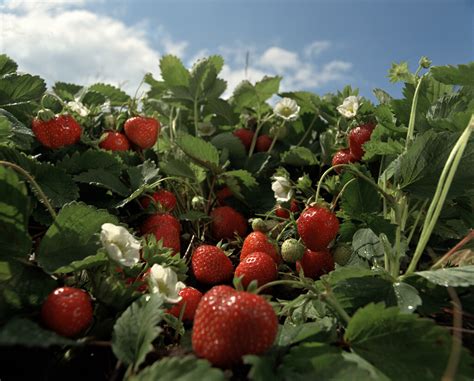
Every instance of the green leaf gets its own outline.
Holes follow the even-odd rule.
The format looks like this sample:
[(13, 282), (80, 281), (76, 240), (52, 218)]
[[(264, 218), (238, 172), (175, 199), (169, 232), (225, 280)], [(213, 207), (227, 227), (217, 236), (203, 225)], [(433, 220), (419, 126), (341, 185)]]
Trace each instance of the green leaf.
[(412, 313), (423, 303), (416, 288), (412, 286), (407, 283), (402, 282), (398, 282), (393, 284), (395, 294), (397, 299), (397, 303), (399, 308), (402, 313)]
[(77, 346), (81, 344), (70, 339), (60, 336), (53, 332), (43, 329), (37, 324), (29, 320), (22, 318), (16, 318), (9, 321), (5, 326), (0, 329), (0, 346), (20, 346), (32, 348), (47, 348), (53, 346)]
[(383, 244), (378, 237), (371, 229), (365, 228), (364, 229), (360, 229), (354, 234), (352, 242), (352, 250), (358, 255), (363, 258), (371, 260), (371, 259), (381, 257), (384, 255), (384, 249)]
[(273, 77), (266, 76), (261, 80), (255, 83), (255, 90), (258, 98), (260, 102), (264, 102), (275, 94), (278, 93), (280, 84), (282, 77), (277, 76)]
[[(356, 312), (350, 321), (345, 333), (345, 341), (350, 345), (352, 350), (385, 374), (389, 379), (410, 381), (429, 380), (439, 380), (443, 376), (451, 350), (451, 336), (448, 330), (439, 326), (432, 320), (419, 318), (415, 315), (401, 313), (397, 307), (387, 308), (382, 304), (370, 304)], [(463, 349), (456, 379), (469, 381), (472, 377), (473, 359)]]
[(74, 176), (74, 181), (105, 188), (121, 196), (127, 196), (131, 193), (127, 186), (125, 186), (118, 176), (105, 170), (101, 169), (91, 169), (86, 172), (84, 172), (78, 175)]
[(34, 100), (39, 100), (46, 90), (46, 85), (43, 79), (38, 76), (33, 76), (29, 74), (8, 74), (0, 78), (0, 105), (4, 106), (15, 103), (24, 102), (28, 102)]
[(384, 141), (370, 140), (364, 144), (364, 153), (363, 160), (370, 160), (376, 156), (398, 155), (402, 153), (404, 149), (404, 145), (402, 141), (391, 139), (393, 138), (388, 138), (388, 140)]
[(135, 369), (144, 361), (146, 356), (153, 348), (152, 342), (156, 339), (162, 330), (158, 325), (162, 318), (162, 307), (163, 301), (162, 297), (156, 294), (143, 296), (132, 304), (117, 320), (114, 326), (112, 340), (112, 350), (119, 360)]
[(359, 178), (354, 178), (347, 186), (342, 195), (341, 202), (341, 206), (345, 213), (358, 220), (362, 214), (369, 214), (378, 212), (381, 204), (381, 200), (377, 191), (371, 184), (364, 180)]
[(60, 274), (64, 274), (83, 270), (92, 268), (108, 263), (109, 261), (107, 254), (104, 252), (98, 252), (97, 254), (89, 256), (81, 260), (71, 262), (71, 263), (66, 266), (61, 267), (56, 270), (55, 273)]
[(75, 96), (79, 91), (83, 89), (83, 86), (62, 82), (56, 82), (53, 87), (53, 91), (62, 99), (68, 101), (72, 101), (74, 100)]
[(250, 172), (249, 172), (245, 170), (231, 170), (233, 171), (228, 171), (224, 173), (223, 174), (224, 177), (231, 177), (235, 178), (241, 182), (244, 186), (248, 188), (252, 188), (258, 185), (257, 181)]
[(180, 59), (175, 56), (171, 55), (164, 55), (160, 61), (160, 65), (161, 75), (165, 82), (169, 86), (185, 86), (185, 87), (189, 85), (190, 76), (188, 70), (185, 68)]
[(301, 110), (301, 114), (310, 113), (314, 114), (318, 113), (321, 105), (321, 101), (319, 97), (315, 94), (310, 92), (302, 91), (296, 92), (286, 92), (279, 94), (280, 96), (290, 98), (296, 101), (299, 106), (300, 106)]
[(80, 97), (83, 104), (88, 107), (94, 107), (102, 105), (106, 102), (106, 97), (100, 93), (87, 88), (80, 92), (84, 94)]
[(393, 98), (385, 91), (381, 89), (377, 88), (373, 89), (373, 92), (380, 104), (389, 104), (392, 100)]
[(282, 380), (282, 376), (277, 373), (277, 356), (274, 352), (270, 352), (260, 356), (254, 355), (247, 355), (243, 356), (243, 360), (244, 364), (252, 365), (250, 369), (247, 376), (249, 380), (254, 381), (264, 381), (269, 380), (278, 381)]
[(65, 204), (79, 198), (79, 190), (72, 178), (61, 169), (56, 167), (51, 164), (43, 163), (34, 164), (33, 163), (32, 172), (31, 172), (42, 189), (54, 207), (61, 207)]
[(474, 86), (474, 61), (467, 64), (463, 64), (456, 66), (449, 65), (445, 66), (435, 66), (430, 69), (431, 75), (438, 81), (446, 84), (457, 85), (470, 86)]
[(208, 219), (209, 217), (208, 215), (200, 211), (194, 210), (190, 210), (186, 212), (179, 215), (179, 219), (181, 220), (185, 220), (193, 222), (196, 221), (204, 219)]
[(102, 169), (116, 175), (120, 175), (122, 166), (121, 159), (107, 151), (95, 150), (91, 149), (81, 153), (76, 152), (70, 156), (66, 155), (56, 166), (66, 171), (67, 173), (75, 175), (93, 169)]
[(0, 76), (16, 72), (18, 65), (11, 59), (5, 54), (1, 54), (0, 57)]
[(396, 296), (393, 287), (393, 281), (387, 273), (380, 271), (376, 272), (362, 267), (346, 266), (341, 267), (327, 275), (325, 279), (329, 282), (336, 297), (343, 308), (350, 314), (369, 303), (376, 302), (383, 302), (388, 305), (397, 305)]
[(117, 218), (102, 210), (80, 203), (72, 203), (63, 207), (59, 213), (53, 225), (51, 225), (42, 240), (38, 252), (38, 263), (49, 273), (53, 273), (64, 266), (68, 266), (73, 262), (82, 260), (92, 255), (95, 255), (100, 247), (99, 235), (102, 224), (107, 223), (118, 224)]
[(0, 109), (0, 119), (6, 120), (9, 126), (10, 135), (9, 136), (9, 142), (20, 149), (27, 150), (31, 148), (31, 145), (34, 140), (34, 135), (31, 129), (27, 127), (10, 113), (6, 110)]
[(94, 91), (102, 95), (109, 100), (112, 106), (119, 106), (129, 101), (130, 100), (130, 96), (120, 89), (114, 86), (108, 84), (100, 83), (89, 86), (89, 90)]
[(319, 162), (316, 156), (312, 151), (305, 147), (291, 147), (287, 152), (282, 153), (281, 158), (282, 163), (283, 163), (295, 166), (308, 166), (317, 165)]
[(216, 147), (211, 144), (200, 138), (196, 137), (186, 134), (181, 134), (178, 138), (176, 143), (183, 151), (187, 155), (195, 162), (199, 165), (203, 167), (207, 168), (214, 172), (220, 172), (219, 161), (219, 153)]
[(276, 344), (283, 347), (288, 346), (305, 341), (328, 341), (336, 336), (336, 327), (335, 320), (329, 317), (325, 317), (314, 322), (308, 322), (301, 324), (292, 323), (289, 318), (286, 320), (284, 325), (280, 329)]
[(227, 150), (229, 154), (230, 160), (235, 161), (242, 160), (246, 158), (246, 152), (245, 148), (240, 139), (231, 133), (227, 132), (219, 134), (212, 138), (211, 143), (220, 150)]
[(230, 104), (226, 100), (220, 99), (209, 99), (204, 110), (208, 113), (217, 115), (213, 119), (213, 123), (216, 125), (227, 125), (232, 126), (238, 124), (239, 120), (239, 115), (235, 112)]
[(175, 159), (171, 159), (169, 160), (160, 162), (160, 168), (169, 176), (178, 176), (187, 178), (192, 180), (195, 178), (195, 174), (188, 164), (188, 163), (183, 160)]
[(28, 233), (29, 206), (30, 202), (27, 194), (27, 190), (25, 184), (21, 182), (14, 170), (0, 165), (0, 223), (1, 227), (0, 232), (0, 258), (19, 257), (25, 257), (31, 251), (32, 241)]
[(283, 362), (278, 373), (283, 375), (285, 380), (327, 380), (350, 381), (377, 381), (381, 380), (377, 371), (366, 364), (361, 365), (352, 357), (348, 356), (338, 348), (326, 344), (318, 343), (305, 343), (291, 349), (289, 353), (283, 358)]
[(166, 357), (146, 368), (137, 375), (131, 378), (130, 381), (151, 381), (155, 380), (166, 381), (194, 381), (198, 380), (213, 381), (224, 381), (227, 379), (222, 370), (216, 368), (212, 368), (210, 364), (207, 360), (198, 359), (193, 356), (185, 356), (183, 357)]
[(424, 278), (433, 283), (442, 286), (449, 287), (466, 287), (474, 285), (474, 265), (468, 265), (468, 266), (445, 268), (434, 270), (420, 271), (415, 273), (415, 274)]

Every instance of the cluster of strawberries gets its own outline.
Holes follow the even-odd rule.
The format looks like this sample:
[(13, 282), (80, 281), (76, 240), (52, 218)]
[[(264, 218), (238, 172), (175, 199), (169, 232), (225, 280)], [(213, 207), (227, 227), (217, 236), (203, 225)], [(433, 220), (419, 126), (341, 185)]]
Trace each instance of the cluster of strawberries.
[[(241, 128), (234, 131), (233, 135), (240, 139), (242, 143), (245, 147), (248, 152), (251, 147), (252, 142), (254, 138), (255, 132), (249, 129)], [(272, 138), (266, 134), (262, 134), (257, 137), (255, 145), (255, 152), (267, 152), (272, 144)]]

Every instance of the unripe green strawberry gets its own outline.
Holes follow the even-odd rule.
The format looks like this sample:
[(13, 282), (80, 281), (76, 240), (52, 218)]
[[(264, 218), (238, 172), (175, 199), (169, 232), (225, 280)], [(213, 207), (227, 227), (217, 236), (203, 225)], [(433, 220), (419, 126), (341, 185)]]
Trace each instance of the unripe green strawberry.
[(291, 238), (284, 241), (281, 248), (281, 254), (285, 262), (294, 263), (302, 258), (305, 252), (305, 246), (295, 239)]
[(256, 218), (252, 220), (252, 227), (253, 231), (259, 231), (264, 233), (268, 231), (268, 228), (266, 223), (263, 219), (259, 218)]
[(352, 254), (352, 251), (350, 246), (346, 244), (341, 244), (336, 247), (332, 253), (334, 260), (337, 264), (342, 266), (346, 265), (350, 258)]

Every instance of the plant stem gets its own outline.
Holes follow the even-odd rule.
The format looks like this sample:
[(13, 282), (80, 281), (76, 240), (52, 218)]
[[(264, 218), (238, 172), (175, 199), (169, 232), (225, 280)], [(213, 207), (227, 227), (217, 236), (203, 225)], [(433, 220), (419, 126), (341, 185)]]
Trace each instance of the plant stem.
[(321, 295), (325, 302), (345, 321), (346, 325), (347, 324), (349, 323), (351, 318), (347, 313), (342, 307), (331, 291), (327, 288), (326, 292)]
[(0, 165), (12, 168), (26, 178), (37, 192), (40, 200), (44, 203), (49, 212), (53, 219), (56, 219), (57, 215), (54, 209), (42, 189), (32, 176), (25, 170), (21, 167), (16, 164), (6, 161), (0, 161)]
[(258, 294), (265, 289), (278, 285), (287, 285), (298, 288), (303, 288), (307, 287), (299, 280), (298, 281), (292, 280), (276, 280), (278, 281), (273, 281), (265, 284), (258, 288), (254, 293)]
[(348, 186), (350, 184), (356, 180), (354, 177), (353, 179), (349, 180), (343, 187), (331, 204), (331, 208), (330, 206), (331, 212), (337, 205), (337, 203), (341, 197)]
[(459, 364), (462, 351), (462, 305), (460, 300), (454, 288), (452, 287), (448, 287), (448, 292), (452, 300), (453, 308), (453, 327), (454, 329), (452, 339), (452, 343), (451, 350), (447, 366), (442, 378), (442, 381), (451, 381), (455, 380), (456, 373)]
[(273, 149), (278, 137), (278, 134), (276, 134), (273, 138), (272, 142), (267, 152), (269, 155)]
[(408, 128), (405, 146), (405, 150), (407, 150), (413, 139), (414, 135), (414, 129), (415, 125), (416, 113), (417, 106), (419, 94), (422, 82), (424, 76), (421, 76), (418, 80), (416, 86), (412, 101), (411, 111), (410, 115)]
[(418, 211), (417, 216), (411, 230), (407, 239), (407, 245), (408, 247), (412, 239), (417, 226), (420, 220), (422, 213), (426, 206), (427, 202), (427, 200), (426, 200)]
[(312, 130), (313, 126), (314, 126), (315, 122), (319, 116), (320, 115), (315, 115), (307, 130), (306, 129), (305, 133), (301, 139), (297, 144), (296, 147), (302, 146), (301, 145), (306, 139), (309, 135)]
[(198, 135), (198, 124), (199, 120), (198, 111), (199, 113), (198, 107), (198, 103), (197, 99), (194, 99), (194, 118), (195, 134), (196, 138)]
[(439, 217), (454, 177), (469, 139), (471, 133), (474, 128), (474, 113), (467, 127), (454, 146), (447, 160), (440, 177), (437, 187), (426, 216), (422, 231), (421, 236), (412, 259), (406, 273), (407, 274), (413, 273), (416, 269), (419, 260), (426, 246)]

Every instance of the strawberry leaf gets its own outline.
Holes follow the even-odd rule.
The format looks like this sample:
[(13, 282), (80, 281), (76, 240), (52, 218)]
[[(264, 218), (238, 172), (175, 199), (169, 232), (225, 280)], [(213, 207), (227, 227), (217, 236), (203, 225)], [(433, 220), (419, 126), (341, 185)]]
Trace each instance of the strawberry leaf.
[(312, 151), (305, 147), (291, 147), (287, 152), (282, 153), (281, 158), (282, 163), (285, 163), (294, 166), (310, 166), (317, 165), (319, 162), (316, 156)]
[(114, 86), (108, 84), (100, 83), (89, 86), (89, 90), (99, 93), (109, 100), (112, 106), (119, 106), (129, 101), (130, 100), (130, 96), (120, 89)]
[(216, 381), (224, 381), (227, 379), (222, 370), (216, 368), (212, 368), (209, 362), (205, 360), (195, 358), (194, 356), (187, 356), (183, 357), (169, 357), (161, 360), (146, 368), (137, 375), (131, 378), (130, 381), (147, 381), (159, 379), (161, 381), (193, 381), (197, 380)]
[(188, 70), (184, 66), (180, 59), (175, 56), (171, 55), (167, 55), (162, 57), (160, 61), (160, 65), (161, 75), (165, 82), (169, 87), (180, 86), (186, 87), (189, 85), (190, 77)]
[(112, 340), (112, 350), (119, 360), (133, 369), (137, 369), (140, 364), (144, 361), (146, 356), (153, 348), (152, 342), (156, 339), (162, 330), (161, 328), (157, 326), (162, 319), (163, 310), (161, 308), (164, 300), (157, 294), (144, 296), (129, 306), (125, 311), (117, 320), (114, 326)]
[(438, 66), (432, 67), (430, 71), (434, 78), (440, 82), (453, 85), (474, 86), (474, 62), (470, 62), (470, 63), (463, 65), (454, 66), (450, 65), (444, 66)]
[(221, 170), (219, 166), (219, 153), (216, 147), (210, 143), (200, 138), (192, 136), (188, 134), (181, 134), (177, 140), (177, 144), (183, 151), (187, 155), (197, 164), (202, 167), (209, 169), (213, 172), (220, 172)]
[(436, 270), (421, 271), (414, 273), (417, 275), (422, 277), (435, 284), (442, 286), (449, 287), (447, 286), (456, 287), (466, 287), (474, 285), (474, 265), (469, 265), (460, 267), (444, 268)]
[(74, 202), (63, 207), (54, 222), (47, 231), (40, 244), (38, 251), (38, 261), (45, 271), (49, 273), (53, 273), (64, 266), (68, 266), (75, 261), (79, 261), (96, 254), (100, 246), (99, 237), (101, 225), (105, 223), (112, 223), (117, 224), (117, 218), (102, 210), (98, 210), (94, 207), (79, 203)]
[[(400, 379), (411, 381), (434, 379), (441, 379), (446, 368), (451, 350), (451, 336), (448, 330), (439, 326), (432, 320), (420, 318), (413, 314), (403, 314), (396, 307), (386, 308), (381, 302), (379, 304), (371, 304), (357, 311), (350, 321), (345, 334), (345, 339), (355, 353), (366, 360), (382, 372), (390, 379)], [(471, 379), (474, 362), (466, 350), (462, 350), (456, 379), (467, 381)]]
[(0, 57), (0, 76), (16, 72), (18, 65), (11, 59), (5, 54), (1, 54)]

